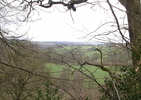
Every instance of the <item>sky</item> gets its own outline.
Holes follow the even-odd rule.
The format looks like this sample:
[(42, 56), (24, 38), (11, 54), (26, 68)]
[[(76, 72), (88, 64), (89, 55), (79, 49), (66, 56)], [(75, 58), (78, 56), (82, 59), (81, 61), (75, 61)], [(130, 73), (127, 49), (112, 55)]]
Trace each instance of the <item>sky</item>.
[[(114, 18), (112, 15), (106, 2), (102, 2), (102, 3), (97, 2), (97, 4), (95, 5), (90, 5), (90, 4), (78, 6), (75, 12), (68, 10), (62, 6), (54, 6), (48, 9), (46, 9), (38, 7), (34, 8), (37, 9), (31, 13), (31, 17), (29, 17), (29, 21), (21, 23), (18, 26), (18, 28), (12, 28), (16, 26), (12, 25), (11, 24), (11, 29), (16, 29), (16, 33), (21, 33), (25, 35), (24, 37), (27, 39), (34, 41), (70, 41), (79, 42), (98, 41), (122, 41), (118, 33), (117, 32), (111, 35), (111, 34), (108, 36), (104, 36), (94, 37), (95, 35), (102, 34), (109, 31), (114, 30), (116, 29), (114, 22)], [(124, 12), (121, 12), (116, 9), (114, 10), (118, 12), (118, 18), (121, 19), (125, 16)], [(95, 30), (103, 24), (106, 22), (109, 23), (104, 26), (96, 31)], [(117, 2), (113, 2), (117, 5), (122, 9), (125, 9)], [(121, 20), (121, 23), (123, 23), (123, 20)]]
[[(40, 17), (41, 17), (39, 21), (35, 21), (34, 23), (30, 23), (33, 25), (30, 25), (29, 34), (31, 34), (33, 36), (33, 40), (38, 41), (38, 40), (47, 41), (87, 41), (86, 35), (88, 34), (96, 28), (96, 26), (100, 25), (100, 24), (104, 23), (104, 19), (102, 15), (101, 17), (102, 12), (98, 11), (95, 12), (87, 6), (88, 7), (78, 8), (76, 12), (71, 11), (64, 11), (64, 12), (59, 11), (57, 7), (54, 7), (54, 11), (47, 12), (43, 13), (40, 13)], [(61, 9), (59, 10), (63, 9), (64, 8), (59, 8)], [(49, 10), (51, 10), (50, 8)]]

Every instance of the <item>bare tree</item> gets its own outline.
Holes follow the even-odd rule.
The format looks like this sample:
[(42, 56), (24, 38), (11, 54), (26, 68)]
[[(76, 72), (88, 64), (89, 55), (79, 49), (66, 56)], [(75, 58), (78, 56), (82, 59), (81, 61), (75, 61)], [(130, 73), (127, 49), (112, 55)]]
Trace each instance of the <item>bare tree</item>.
[[(117, 29), (120, 35), (126, 44), (127, 47), (131, 50), (132, 54), (133, 69), (138, 73), (136, 78), (138, 79), (138, 78), (141, 74), (140, 69), (141, 71), (141, 28), (140, 30), (141, 24), (141, 1), (139, 0), (119, 0), (120, 3), (125, 7), (127, 15), (128, 21), (128, 28), (125, 29), (128, 29), (130, 40), (129, 40), (126, 38), (121, 30), (121, 29), (120, 25), (119, 20), (116, 13), (115, 14), (114, 8), (115, 8), (110, 1), (111, 0), (107, 0), (107, 4), (108, 4), (112, 14), (113, 14), (114, 19), (116, 23)], [(2, 11), (4, 8), (4, 10), (2, 13), (2, 18), (5, 19), (4, 11), (8, 11), (9, 9), (13, 7), (20, 12), (23, 11), (27, 12), (26, 13), (26, 16), (24, 16), (24, 19), (27, 19), (34, 9), (34, 6), (39, 6), (45, 8), (49, 8), (53, 6), (54, 5), (62, 5), (66, 7), (67, 9), (71, 10), (76, 11), (76, 5), (84, 3), (94, 4), (92, 3), (91, 3), (86, 0), (77, 0), (63, 1), (59, 1), (47, 0), (49, 1), (43, 0), (15, 0), (11, 2), (5, 1), (7, 0), (3, 0), (0, 2), (1, 6), (0, 4)], [(112, 78), (113, 79), (117, 78), (109, 69), (105, 68), (102, 62), (101, 63), (102, 64), (96, 64), (90, 63), (86, 61), (82, 62), (78, 62), (80, 66), (89, 65), (96, 66), (100, 68), (104, 71), (108, 72), (109, 74)], [(14, 50), (12, 46), (9, 45), (6, 39), (4, 34), (7, 34), (3, 31), (1, 31), (0, 38), (3, 43), (7, 46)], [(120, 100), (119, 95), (118, 97), (118, 92), (116, 92), (119, 100)], [(19, 4), (18, 5), (16, 8), (15, 6), (15, 4)], [(66, 64), (69, 66), (70, 66), (68, 63)], [(20, 10), (18, 9), (19, 7), (20, 9)], [(102, 59), (100, 60), (102, 61)], [(8, 9), (5, 9), (6, 8)]]
[[(140, 31), (140, 17), (141, 13), (140, 8), (140, 0), (134, 0), (130, 1), (126, 0), (120, 0), (121, 4), (126, 8), (126, 11), (128, 19), (128, 27), (130, 40), (129, 42), (121, 30), (120, 24), (116, 14), (115, 15), (114, 8), (115, 8), (110, 2), (110, 0), (107, 0), (107, 2), (115, 19), (116, 25), (117, 23), (117, 28), (122, 38), (126, 43), (128, 46), (130, 43), (131, 51), (134, 53), (132, 54), (133, 60), (133, 65), (136, 66), (135, 69), (138, 66), (140, 66), (140, 41), (139, 37)], [(42, 0), (25, 0), (17, 1), (17, 0), (13, 2), (1, 1), (1, 4), (6, 3), (5, 5), (7, 4), (10, 9), (9, 5), (11, 4), (12, 6), (16, 1), (16, 4), (22, 5), (17, 7), (24, 8), (25, 12), (27, 12), (27, 16), (26, 17), (27, 19), (34, 8), (35, 6), (39, 6), (45, 8), (49, 8), (53, 6), (54, 5), (61, 5), (65, 6), (70, 10), (76, 11), (76, 5), (83, 3), (88, 3), (93, 4), (93, 2), (90, 3), (89, 1), (85, 0), (74, 0), (66, 1), (62, 1)]]

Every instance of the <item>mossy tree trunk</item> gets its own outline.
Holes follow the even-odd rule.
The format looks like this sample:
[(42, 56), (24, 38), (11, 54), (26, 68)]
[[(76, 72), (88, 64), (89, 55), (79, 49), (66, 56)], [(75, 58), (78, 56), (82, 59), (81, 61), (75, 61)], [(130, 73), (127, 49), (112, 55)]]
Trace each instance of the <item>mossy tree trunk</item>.
[(120, 0), (120, 1), (125, 7), (127, 11), (128, 22), (129, 28), (129, 34), (131, 47), (132, 53), (132, 59), (134, 68), (137, 69), (137, 68), (140, 69), (141, 72), (141, 1), (139, 0)]
[(141, 7), (140, 0), (128, 0), (127, 7), (126, 5), (128, 19), (129, 29), (130, 41), (132, 49), (132, 56), (133, 64), (135, 68), (139, 67), (141, 70), (140, 66), (141, 68)]
[(131, 90), (135, 92), (131, 92), (134, 96), (135, 94), (136, 100), (137, 100), (137, 97), (138, 99), (141, 92), (141, 84), (140, 86), (141, 78), (140, 80), (141, 72), (141, 0), (121, 0), (119, 0), (123, 2), (124, 1), (124, 3), (122, 3), (125, 7), (127, 12), (128, 22), (129, 33), (130, 41), (132, 56), (133, 68), (135, 72), (136, 70), (135, 75), (132, 83), (131, 81), (130, 83), (134, 84), (134, 87), (133, 84), (131, 89)]

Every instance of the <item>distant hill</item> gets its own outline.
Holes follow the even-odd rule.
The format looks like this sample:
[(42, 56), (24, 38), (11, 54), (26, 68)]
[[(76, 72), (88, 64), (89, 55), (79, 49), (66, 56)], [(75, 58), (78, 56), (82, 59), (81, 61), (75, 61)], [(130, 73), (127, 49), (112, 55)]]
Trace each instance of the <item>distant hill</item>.
[(46, 42), (38, 41), (34, 41), (33, 44), (39, 45), (39, 47), (45, 48), (59, 46), (87, 46), (91, 45), (89, 46), (94, 45), (99, 45), (102, 43), (94, 42), (75, 42), (61, 41), (44, 41)]

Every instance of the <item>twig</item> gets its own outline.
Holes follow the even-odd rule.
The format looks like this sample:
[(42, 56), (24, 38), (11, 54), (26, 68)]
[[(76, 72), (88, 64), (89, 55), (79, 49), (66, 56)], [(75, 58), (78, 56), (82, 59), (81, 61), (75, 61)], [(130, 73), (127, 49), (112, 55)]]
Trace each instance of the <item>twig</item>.
[[(101, 88), (105, 91), (107, 90), (95, 79), (95, 77), (90, 77), (92, 76), (88, 75), (81, 70), (78, 69), (73, 67), (73, 66), (68, 63), (64, 62), (67, 66), (74, 69), (78, 71), (85, 76), (93, 81)], [(83, 65), (79, 65), (82, 67), (83, 67)]]
[(103, 55), (101, 50), (97, 48), (94, 49), (100, 53), (100, 60), (102, 66), (103, 64)]
[(120, 97), (119, 93), (114, 81), (112, 81), (113, 83), (114, 88), (116, 92), (118, 99), (119, 100), (121, 100)]
[(111, 77), (112, 78), (114, 79), (115, 75), (114, 77), (113, 74), (109, 69), (104, 67), (103, 65), (90, 63), (86, 61), (83, 63), (82, 62), (82, 67), (84, 65), (88, 65), (97, 67), (104, 71), (108, 73)]
[[(26, 69), (12, 65), (8, 64), (4, 62), (0, 61), (0, 64), (5, 65), (5, 67), (12, 68), (23, 71), (35, 76), (41, 77), (46, 79), (50, 78), (54, 79), (58, 79), (60, 78), (55, 78), (47, 76), (42, 75), (38, 73), (35, 73)], [(75, 98), (70, 92), (63, 88), (61, 88), (52, 82), (51, 81), (51, 85), (55, 86), (57, 88), (61, 89), (75, 100), (77, 100)], [(59, 79), (62, 80), (64, 79)]]
[(108, 24), (112, 23), (114, 22), (106, 22), (96, 28), (95, 30), (91, 32), (86, 35), (87, 36), (91, 35), (91, 34), (96, 32), (104, 26)]
[(122, 38), (126, 43), (126, 46), (130, 43), (127, 41), (120, 28), (120, 25), (117, 17), (113, 9), (112, 5), (109, 0), (107, 0), (107, 2), (109, 6), (114, 17), (117, 25), (118, 30)]

